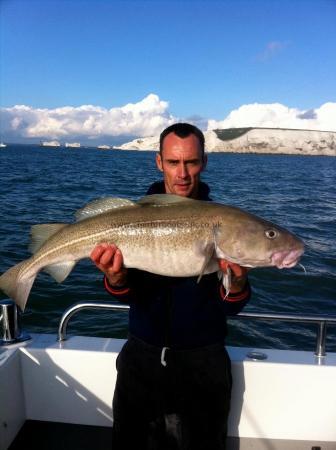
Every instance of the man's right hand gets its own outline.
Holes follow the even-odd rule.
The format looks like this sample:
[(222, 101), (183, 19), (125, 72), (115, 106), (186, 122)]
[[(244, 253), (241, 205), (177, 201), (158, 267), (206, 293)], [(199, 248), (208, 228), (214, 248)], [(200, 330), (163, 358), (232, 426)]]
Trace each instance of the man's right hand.
[(120, 250), (116, 245), (112, 244), (103, 243), (96, 246), (91, 253), (90, 257), (93, 262), (106, 276), (110, 285), (116, 287), (125, 285), (127, 280), (127, 270), (123, 264), (123, 256)]

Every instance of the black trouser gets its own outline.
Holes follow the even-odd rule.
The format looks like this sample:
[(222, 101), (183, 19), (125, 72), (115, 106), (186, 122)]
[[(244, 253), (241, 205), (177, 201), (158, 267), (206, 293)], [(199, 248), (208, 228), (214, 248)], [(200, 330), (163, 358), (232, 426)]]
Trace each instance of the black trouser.
[(114, 418), (112, 450), (176, 450), (224, 450), (227, 430), (227, 421), (230, 405), (231, 383), (231, 366), (229, 356), (222, 344), (186, 351), (166, 351), (164, 357), (165, 366), (161, 363), (162, 350), (145, 343), (136, 338), (131, 337), (120, 352), (117, 361), (118, 374), (113, 403), (113, 412)]

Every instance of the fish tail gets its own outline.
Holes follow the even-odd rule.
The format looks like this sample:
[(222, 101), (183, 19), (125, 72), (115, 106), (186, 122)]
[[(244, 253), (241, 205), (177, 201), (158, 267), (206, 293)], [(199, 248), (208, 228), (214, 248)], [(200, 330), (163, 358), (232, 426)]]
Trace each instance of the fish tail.
[(13, 299), (23, 312), (31, 289), (37, 274), (38, 273), (29, 273), (23, 271), (26, 265), (28, 260), (26, 260), (12, 267), (0, 276), (0, 290), (1, 290), (12, 299)]

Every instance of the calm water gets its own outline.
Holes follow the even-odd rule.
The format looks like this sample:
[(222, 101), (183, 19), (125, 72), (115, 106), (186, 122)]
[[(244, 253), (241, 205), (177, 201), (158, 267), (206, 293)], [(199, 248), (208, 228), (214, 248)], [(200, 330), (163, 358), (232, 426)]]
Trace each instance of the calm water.
[[(254, 295), (245, 311), (336, 315), (336, 186), (336, 158), (328, 157), (220, 154), (210, 154), (208, 168), (203, 178), (211, 187), (213, 200), (241, 207), (285, 227), (299, 235), (306, 243), (306, 251), (302, 261), (307, 273), (298, 267), (290, 270), (266, 269), (252, 269), (250, 277)], [(103, 196), (119, 196), (136, 199), (142, 196), (151, 182), (161, 178), (154, 165), (155, 152), (101, 151), (94, 149), (58, 149), (10, 145), (0, 151), (0, 206), (1, 210), (0, 233), (0, 272), (29, 256), (28, 247), (30, 226), (37, 223), (58, 222), (73, 222), (74, 212), (90, 201)], [(63, 284), (59, 285), (45, 273), (39, 274), (32, 289), (25, 313), (22, 318), (25, 329), (32, 332), (56, 333), (63, 310), (77, 301), (112, 301), (102, 287), (102, 277), (89, 260), (81, 261)], [(300, 348), (309, 350), (314, 348), (315, 328), (288, 323), (244, 322), (231, 322), (228, 340), (230, 344), (282, 348)], [(82, 312), (73, 318), (68, 328), (69, 334), (127, 337), (127, 313), (102, 312)], [(336, 351), (336, 329), (329, 328), (327, 350)]]

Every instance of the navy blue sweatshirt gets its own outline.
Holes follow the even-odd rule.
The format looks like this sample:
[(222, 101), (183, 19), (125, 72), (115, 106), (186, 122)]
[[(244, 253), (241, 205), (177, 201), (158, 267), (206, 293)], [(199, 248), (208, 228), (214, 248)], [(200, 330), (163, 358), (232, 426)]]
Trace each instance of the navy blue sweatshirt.
[[(236, 314), (241, 311), (250, 298), (250, 287), (248, 281), (242, 292), (226, 296), (222, 283), (218, 279), (217, 273), (203, 275), (199, 283), (197, 283), (197, 277), (168, 277), (154, 274), (136, 269), (128, 269), (127, 285), (117, 288), (109, 285), (105, 276), (104, 283), (106, 290), (119, 300), (130, 303), (129, 324), (129, 330), (131, 334), (154, 346), (161, 347), (167, 346), (173, 349), (191, 349), (224, 342), (227, 333), (226, 316)], [(157, 182), (150, 186), (147, 194), (165, 193), (163, 182)], [(198, 199), (209, 200), (209, 187), (204, 183), (200, 183)]]

